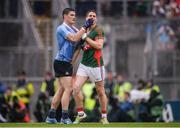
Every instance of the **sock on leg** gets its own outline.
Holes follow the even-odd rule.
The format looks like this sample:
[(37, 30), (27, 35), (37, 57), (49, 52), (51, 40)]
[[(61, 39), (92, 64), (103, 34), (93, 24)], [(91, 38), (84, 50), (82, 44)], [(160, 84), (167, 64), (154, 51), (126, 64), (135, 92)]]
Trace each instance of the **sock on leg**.
[(82, 108), (77, 108), (77, 111), (79, 116), (83, 116), (84, 114), (84, 109)]
[(50, 109), (49, 114), (48, 112), (48, 117), (51, 118), (55, 118), (56, 116), (56, 110), (54, 109)]
[(106, 110), (102, 110), (101, 113), (101, 118), (107, 118), (107, 111)]
[(62, 119), (67, 119), (68, 117), (68, 110), (62, 110)]

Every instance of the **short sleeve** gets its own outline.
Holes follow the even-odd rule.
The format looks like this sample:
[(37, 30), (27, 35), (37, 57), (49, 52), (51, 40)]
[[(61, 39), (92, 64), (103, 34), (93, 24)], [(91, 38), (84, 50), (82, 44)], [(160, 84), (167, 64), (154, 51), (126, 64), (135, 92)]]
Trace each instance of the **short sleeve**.
[(67, 39), (67, 35), (71, 32), (69, 31), (63, 26), (59, 27), (57, 30), (57, 34), (63, 35), (62, 36), (66, 39)]

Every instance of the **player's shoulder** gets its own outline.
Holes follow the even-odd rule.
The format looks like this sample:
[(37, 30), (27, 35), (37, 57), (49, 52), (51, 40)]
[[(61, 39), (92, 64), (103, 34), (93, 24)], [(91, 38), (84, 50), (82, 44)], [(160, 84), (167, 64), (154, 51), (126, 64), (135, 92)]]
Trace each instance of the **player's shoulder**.
[(63, 24), (62, 24), (57, 27), (57, 31), (61, 31), (61, 30), (65, 29), (65, 25)]
[(100, 32), (104, 32), (103, 27), (99, 25), (97, 25), (96, 24), (95, 31)]

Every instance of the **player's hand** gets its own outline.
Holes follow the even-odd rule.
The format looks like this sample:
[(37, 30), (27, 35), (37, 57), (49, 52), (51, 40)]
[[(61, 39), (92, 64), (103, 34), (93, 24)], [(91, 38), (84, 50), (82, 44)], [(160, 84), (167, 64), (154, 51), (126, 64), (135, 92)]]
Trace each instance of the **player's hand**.
[(83, 26), (84, 29), (89, 29), (87, 28), (91, 27), (91, 24), (92, 26), (94, 22), (93, 19), (89, 19), (87, 20), (86, 20)]
[(83, 51), (86, 51), (92, 48), (89, 44), (85, 44), (82, 48)]

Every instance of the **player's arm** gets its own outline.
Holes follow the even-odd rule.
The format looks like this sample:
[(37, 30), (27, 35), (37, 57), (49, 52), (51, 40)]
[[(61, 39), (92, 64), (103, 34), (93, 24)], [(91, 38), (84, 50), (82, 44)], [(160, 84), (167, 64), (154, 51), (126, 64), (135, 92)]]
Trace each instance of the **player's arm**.
[(76, 42), (80, 40), (82, 36), (86, 31), (93, 23), (93, 20), (91, 19), (87, 19), (89, 20), (86, 20), (83, 26), (84, 27), (80, 27), (82, 28), (75, 34), (71, 34), (70, 32), (67, 36), (67, 39), (72, 42)]
[(85, 40), (87, 44), (88, 44), (92, 47), (96, 49), (102, 49), (104, 41), (104, 39), (102, 38), (96, 37), (95, 40), (90, 39), (92, 38), (87, 37)]
[(79, 43), (78, 41), (78, 45), (77, 43), (75, 49), (73, 56), (72, 61), (71, 63), (74, 65), (79, 55), (82, 48), (84, 44), (84, 41), (82, 39)]
[(81, 48), (79, 46), (75, 51), (73, 55), (72, 62), (71, 62), (73, 66), (75, 64), (79, 54), (81, 50)]
[(81, 37), (86, 31), (83, 27), (75, 34), (70, 33), (67, 35), (67, 39), (72, 42), (78, 42), (81, 38)]

